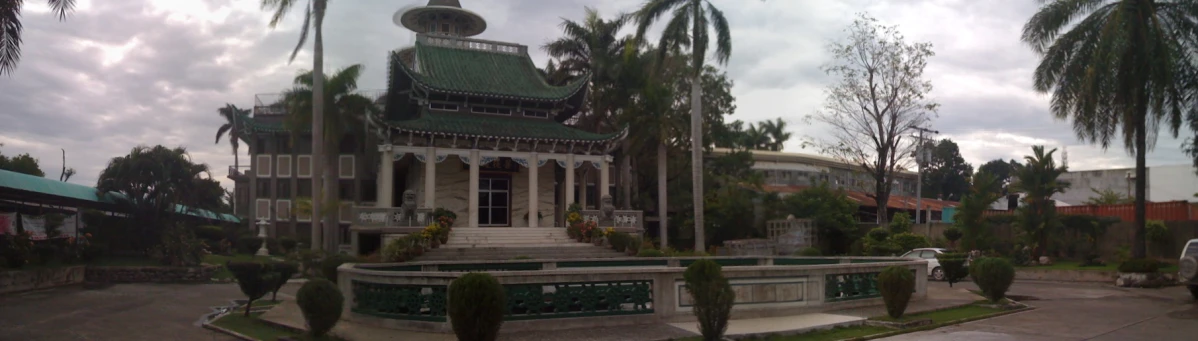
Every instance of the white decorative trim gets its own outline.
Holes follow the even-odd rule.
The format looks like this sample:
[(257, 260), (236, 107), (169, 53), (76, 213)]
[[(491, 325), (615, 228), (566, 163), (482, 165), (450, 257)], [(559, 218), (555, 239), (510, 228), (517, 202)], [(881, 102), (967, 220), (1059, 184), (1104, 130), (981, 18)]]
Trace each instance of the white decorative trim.
[(541, 167), (545, 165), (547, 163), (548, 159), (539, 159), (537, 165), (537, 167)]
[(498, 157), (490, 156), (480, 156), (479, 164), (480, 166), (485, 165), (486, 165), (499, 159)]
[[(296, 160), (296, 174), (298, 178), (311, 178), (312, 174), (312, 155), (297, 155)], [(300, 165), (307, 165), (307, 173), (303, 173), (303, 167)]]
[(292, 216), (292, 209), (291, 200), (285, 200), (281, 199), (276, 201), (275, 206), (275, 214), (278, 220), (287, 221), (291, 220)]
[(256, 155), (255, 174), (258, 178), (266, 177), (270, 177), (272, 174), (272, 156), (265, 154)]
[(408, 153), (394, 153), (392, 157), (392, 161), (399, 161), (403, 159), (407, 154)]
[(575, 163), (574, 168), (576, 169), (581, 167), (583, 163), (583, 161), (575, 161)]
[(470, 159), (468, 155), (461, 155), (459, 154), (458, 156), (461, 162), (465, 164), (470, 165)]
[[(338, 175), (340, 179), (353, 179), (355, 174), (356, 174), (355, 170), (356, 164), (354, 161), (355, 155), (339, 155), (338, 162)], [(346, 167), (346, 160), (348, 160), (348, 167)]]
[[(462, 162), (466, 162), (472, 150), (478, 150), (481, 156), (498, 157), (507, 157), (511, 158), (520, 157), (528, 158), (529, 152), (504, 151), (461, 148), (449, 148), (437, 147), (437, 155), (457, 155), (465, 158)], [(417, 155), (424, 155), (428, 147), (418, 146), (392, 145), (397, 155), (404, 153), (411, 153)], [(554, 153), (538, 152), (539, 158), (543, 159), (566, 160), (569, 154), (565, 153)], [(599, 162), (603, 156), (599, 155), (573, 154), (576, 162), (589, 161)]]
[(511, 158), (511, 160), (522, 166), (526, 168), (530, 168), (530, 164), (528, 160), (524, 158)]
[(567, 168), (566, 165), (566, 161), (564, 160), (556, 160), (557, 163), (559, 167), (563, 168)]
[(292, 155), (277, 155), (276, 158), (276, 164), (277, 168), (276, 171), (278, 177), (291, 177), (292, 175), (291, 169), (292, 169)]
[[(271, 218), (271, 214), (270, 199), (257, 199), (255, 203), (255, 220), (259, 220), (263, 219), (268, 220)], [(262, 207), (265, 206), (265, 209)]]

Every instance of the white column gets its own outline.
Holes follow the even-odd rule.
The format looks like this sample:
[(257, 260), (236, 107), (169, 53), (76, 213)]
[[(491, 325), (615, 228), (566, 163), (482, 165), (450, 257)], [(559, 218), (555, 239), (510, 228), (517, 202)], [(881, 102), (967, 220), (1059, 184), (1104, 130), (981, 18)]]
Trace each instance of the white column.
[(604, 196), (605, 197), (609, 195), (609, 168), (607, 159), (608, 155), (602, 155), (600, 163), (600, 172), (599, 176), (600, 178), (599, 184), (600, 188), (599, 190), (601, 201)]
[(479, 176), (480, 152), (476, 149), (470, 151), (469, 162), (469, 177), (468, 200), (468, 211), (470, 227), (477, 227), (479, 224), (478, 213), (480, 177)]
[(573, 154), (569, 154), (566, 156), (565, 167), (565, 198), (564, 203), (568, 209), (568, 207), (575, 202), (575, 170), (574, 165), (575, 159)]
[(580, 187), (579, 192), (580, 198), (579, 202), (583, 210), (586, 210), (589, 203), (588, 200), (588, 188), (587, 186), (589, 182), (590, 174), (590, 165), (583, 166), (583, 170), (580, 183), (579, 182)]
[(378, 187), (377, 192), (376, 207), (385, 208), (393, 206), (394, 152), (391, 145), (380, 145), (379, 149), (381, 153), (380, 160), (380, 169), (378, 173), (377, 185)]
[(538, 206), (539, 202), (538, 189), (538, 169), (539, 157), (537, 152), (531, 152), (528, 161), (529, 165), (528, 167), (529, 183), (528, 188), (529, 188), (528, 221), (529, 227), (538, 227)]
[(434, 208), (435, 200), (435, 188), (436, 166), (436, 147), (426, 147), (425, 155), (425, 159), (424, 198), (423, 207), (431, 209)]

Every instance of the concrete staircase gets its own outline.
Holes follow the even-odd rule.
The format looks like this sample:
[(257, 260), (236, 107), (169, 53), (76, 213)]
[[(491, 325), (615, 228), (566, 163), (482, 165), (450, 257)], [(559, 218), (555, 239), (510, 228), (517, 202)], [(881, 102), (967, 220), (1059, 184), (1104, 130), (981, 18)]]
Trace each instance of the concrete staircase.
[(609, 248), (598, 247), (588, 243), (581, 243), (569, 238), (564, 228), (510, 228), (506, 227), (484, 228), (469, 228), (455, 227), (451, 232), (448, 243), (437, 249), (430, 250), (415, 260), (420, 261), (510, 260), (522, 256), (534, 259), (614, 258), (626, 256)]

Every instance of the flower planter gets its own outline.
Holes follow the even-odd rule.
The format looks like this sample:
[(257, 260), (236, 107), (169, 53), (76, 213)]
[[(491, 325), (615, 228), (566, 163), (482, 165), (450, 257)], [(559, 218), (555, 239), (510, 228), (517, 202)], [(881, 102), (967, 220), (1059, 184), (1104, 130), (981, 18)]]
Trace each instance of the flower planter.
[(598, 246), (603, 246), (604, 244), (604, 239), (602, 238), (598, 238), (592, 237), (592, 241), (593, 245)]

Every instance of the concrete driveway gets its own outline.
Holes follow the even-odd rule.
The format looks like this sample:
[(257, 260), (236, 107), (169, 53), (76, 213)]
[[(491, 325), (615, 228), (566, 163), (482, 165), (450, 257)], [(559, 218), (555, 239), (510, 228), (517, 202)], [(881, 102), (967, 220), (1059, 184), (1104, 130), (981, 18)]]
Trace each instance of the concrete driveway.
[[(1198, 340), (1198, 306), (1184, 287), (1174, 287), (1159, 289), (1129, 289), (1090, 284), (1073, 284), (1046, 282), (1019, 281), (1012, 286), (1009, 295), (1029, 297), (1025, 302), (1038, 308), (1034, 310), (923, 332), (902, 335), (884, 339), (894, 341), (937, 341), (960, 340), (996, 341), (1102, 340), (1121, 341), (1150, 340)], [(928, 283), (936, 287), (948, 287), (943, 283)], [(977, 289), (972, 283), (957, 284)]]

